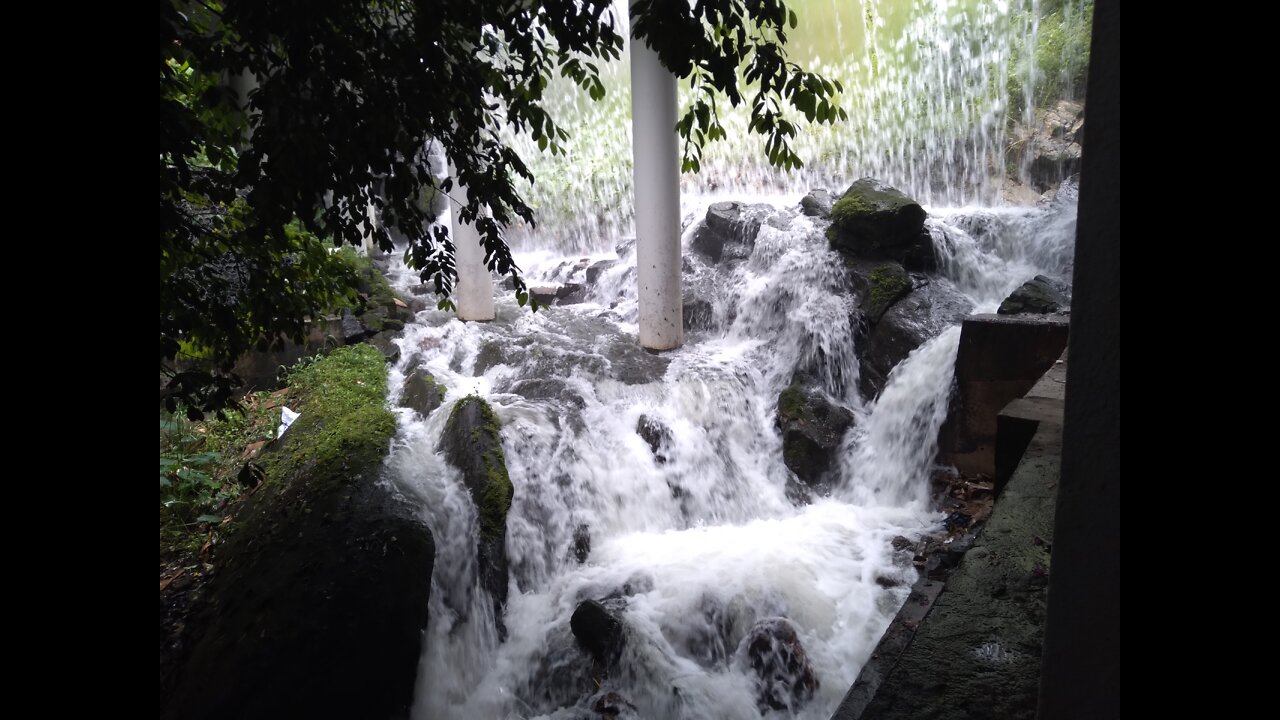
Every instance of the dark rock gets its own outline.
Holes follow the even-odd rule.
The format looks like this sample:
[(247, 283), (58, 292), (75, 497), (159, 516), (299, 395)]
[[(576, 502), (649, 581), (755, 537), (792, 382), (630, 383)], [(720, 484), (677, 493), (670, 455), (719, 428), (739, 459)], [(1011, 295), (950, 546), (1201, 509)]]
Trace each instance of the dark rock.
[(641, 415), (637, 422), (636, 431), (652, 450), (656, 464), (668, 463), (667, 449), (671, 446), (672, 438), (670, 429), (660, 422), (647, 415)]
[(390, 336), (385, 331), (370, 338), (368, 342), (382, 352), (388, 363), (393, 364), (399, 360), (401, 356), (401, 351), (399, 346), (393, 342)]
[(553, 303), (560, 288), (557, 286), (541, 286), (529, 288), (529, 296), (540, 305), (550, 306)]
[(896, 189), (870, 178), (864, 178), (852, 184), (834, 205), (831, 212), (832, 224), (827, 233), (833, 249), (852, 258), (893, 260), (901, 263), (909, 269), (931, 271), (936, 269), (937, 263), (934, 253), (932, 239), (923, 226), (927, 215), (920, 205)]
[(915, 545), (910, 540), (902, 536), (895, 536), (891, 542), (891, 546), (897, 551), (903, 551)]
[(854, 419), (848, 410), (833, 404), (815, 389), (794, 382), (779, 395), (776, 426), (782, 431), (784, 462), (802, 483), (810, 489), (825, 490), (824, 477), (830, 469), (844, 434)]
[(439, 448), (447, 460), (462, 472), (462, 478), (477, 508), (480, 527), (478, 542), (479, 573), (481, 584), (493, 598), (495, 618), (501, 639), (506, 635), (503, 613), (508, 591), (508, 561), (505, 548), (507, 514), (514, 494), (514, 488), (508, 474), (500, 436), (500, 422), (487, 402), (476, 396), (467, 396), (454, 406), (442, 435)]
[(585, 400), (565, 381), (559, 378), (549, 377), (536, 377), (517, 381), (511, 387), (509, 391), (531, 400), (558, 400), (563, 402), (567, 405), (581, 409), (585, 407)]
[(591, 265), (586, 269), (585, 276), (585, 281), (588, 286), (592, 286), (596, 284), (601, 274), (606, 271), (614, 267), (618, 264), (618, 260), (609, 259), (599, 261)]
[(1025, 313), (1038, 314), (1048, 314), (1068, 310), (1070, 306), (1070, 288), (1066, 284), (1043, 275), (1038, 275), (1012, 292), (999, 306), (996, 314), (1005, 315)]
[(370, 330), (360, 318), (352, 314), (350, 310), (343, 309), (341, 319), (341, 329), (343, 344), (350, 345), (361, 342), (372, 335), (377, 331)]
[(594, 600), (585, 600), (577, 606), (570, 620), (571, 631), (582, 648), (598, 663), (606, 668), (616, 667), (625, 640), (621, 621), (604, 603)]
[(763, 713), (770, 709), (794, 712), (802, 708), (813, 696), (820, 685), (792, 623), (784, 618), (775, 617), (761, 619), (752, 628), (744, 642), (746, 661), (754, 673), (758, 708)]
[(825, 219), (830, 217), (834, 201), (830, 192), (824, 189), (814, 189), (801, 199), (800, 204), (802, 214)]
[(575, 529), (573, 534), (574, 554), (579, 564), (584, 563), (590, 554), (591, 544), (589, 529), (588, 524), (579, 524)]
[(418, 296), (429, 295), (434, 293), (434, 289), (432, 286), (425, 283), (421, 283), (410, 286), (408, 289), (411, 294)]
[(555, 297), (558, 305), (568, 305), (582, 303), (585, 299), (586, 295), (584, 285), (577, 283), (567, 283), (556, 291)]
[(860, 359), (860, 383), (864, 396), (870, 399), (879, 395), (891, 370), (915, 349), (947, 328), (962, 321), (973, 309), (973, 302), (942, 278), (936, 278), (927, 284), (917, 287), (887, 310), (871, 332)]
[(748, 209), (743, 203), (735, 201), (713, 203), (709, 208), (702, 226), (696, 231), (691, 243), (691, 248), (704, 256), (714, 263), (718, 263), (723, 259), (742, 259), (748, 257), (754, 248), (754, 242), (760, 226), (759, 222), (745, 218), (744, 211)]
[(474, 372), (478, 375), (485, 373), (488, 369), (501, 364), (505, 364), (507, 360), (505, 349), (501, 343), (493, 340), (488, 340), (483, 343), (477, 354), (474, 366)]
[(910, 293), (914, 285), (912, 279), (900, 263), (888, 261), (853, 261), (847, 263), (851, 283), (859, 299), (859, 312), (868, 329), (873, 328), (892, 305)]
[(445, 392), (444, 388), (436, 382), (433, 376), (425, 369), (417, 368), (406, 378), (404, 391), (401, 400), (401, 406), (415, 410), (424, 418), (442, 404)]
[(626, 720), (639, 718), (637, 708), (616, 692), (603, 690), (588, 700), (588, 704), (599, 717), (613, 719)]
[(686, 294), (682, 300), (682, 322), (685, 330), (703, 330), (710, 329), (713, 324), (714, 314), (712, 304), (707, 300), (692, 294)]

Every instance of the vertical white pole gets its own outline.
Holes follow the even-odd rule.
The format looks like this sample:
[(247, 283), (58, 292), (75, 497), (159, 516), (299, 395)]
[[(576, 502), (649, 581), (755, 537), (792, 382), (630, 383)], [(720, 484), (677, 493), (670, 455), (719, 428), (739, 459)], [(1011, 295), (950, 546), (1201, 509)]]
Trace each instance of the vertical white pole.
[[(472, 224), (464, 224), (458, 219), (459, 206), (450, 202), (450, 225), (452, 239), (456, 249), (455, 264), (458, 279), (454, 291), (454, 301), (458, 317), (464, 321), (492, 321), (495, 317), (492, 276), (484, 261), (484, 252), (478, 232)], [(452, 195), (464, 205), (469, 202), (467, 187), (457, 179), (451, 162), (448, 170), (455, 180)]]
[(632, 84), (633, 167), (637, 252), (640, 344), (646, 349), (667, 351), (683, 344), (681, 268), (682, 264), (679, 225), (679, 178), (677, 136), (675, 129), (677, 104), (676, 79), (660, 62), (657, 53), (633, 39), (630, 43), (630, 64)]

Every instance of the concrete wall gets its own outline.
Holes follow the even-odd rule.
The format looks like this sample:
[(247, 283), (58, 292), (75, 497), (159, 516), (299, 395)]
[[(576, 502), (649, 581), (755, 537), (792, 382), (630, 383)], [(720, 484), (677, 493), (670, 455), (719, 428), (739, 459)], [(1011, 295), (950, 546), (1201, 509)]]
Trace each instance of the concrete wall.
[(1107, 720), (1120, 717), (1120, 297), (1121, 278), (1120, 91), (1120, 24), (1118, 0), (1097, 0), (1095, 7), (1080, 188), (1062, 462), (1056, 516), (1057, 535), (1054, 550), (1038, 718), (1045, 720), (1080, 718)]
[(995, 445), (998, 415), (1008, 403), (1025, 395), (1062, 354), (1068, 339), (1068, 319), (1059, 315), (975, 315), (964, 321), (955, 367), (956, 396), (952, 402), (949, 417), (940, 433), (939, 462), (954, 464), (963, 474), (997, 476)]

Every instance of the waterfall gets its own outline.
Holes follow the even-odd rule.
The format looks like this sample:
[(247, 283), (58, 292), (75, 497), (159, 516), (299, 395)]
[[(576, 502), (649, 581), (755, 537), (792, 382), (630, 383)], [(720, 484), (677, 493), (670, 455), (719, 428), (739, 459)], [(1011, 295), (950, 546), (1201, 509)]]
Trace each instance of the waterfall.
[[(796, 141), (807, 168), (788, 176), (766, 168), (758, 148), (726, 118), (731, 140), (709, 150), (699, 176), (682, 178), (684, 286), (705, 300), (706, 328), (691, 331), (680, 349), (654, 356), (638, 348), (634, 241), (629, 239), (630, 147), (625, 68), (605, 68), (612, 84), (604, 103), (565, 94), (551, 110), (575, 131), (569, 157), (554, 163), (522, 149), (539, 182), (528, 194), (543, 221), (539, 229), (513, 228), (517, 260), (531, 285), (586, 282), (582, 302), (530, 313), (499, 288), (494, 322), (466, 325), (447, 313), (424, 309), (405, 329), (389, 384), (394, 405), (410, 372), (422, 367), (446, 388), (445, 404), (425, 418), (403, 408), (390, 459), (394, 487), (420, 505), (435, 538), (437, 555), (413, 718), (594, 718), (585, 702), (598, 692), (615, 691), (644, 718), (760, 718), (745, 640), (756, 621), (781, 615), (792, 623), (819, 685), (794, 717), (827, 719), (872, 651), (917, 577), (908, 555), (892, 551), (893, 537), (915, 540), (938, 526), (927, 483), (946, 411), (960, 328), (944, 329), (895, 366), (877, 399), (861, 396), (855, 315), (846, 267), (823, 235), (827, 222), (797, 214), (796, 203), (811, 186), (839, 190), (856, 178), (873, 174), (923, 202), (940, 267), (931, 281), (950, 284), (981, 312), (992, 312), (1009, 291), (1039, 272), (1070, 278), (1076, 212), (1070, 187), (1035, 207), (1000, 206), (995, 196), (1006, 169), (1007, 82), (1021, 72), (1010, 56), (1032, 20), (1008, 2), (929, 0), (845, 4), (814, 0), (794, 4), (813, 34), (795, 33), (793, 57), (845, 82), (849, 126), (806, 130)], [(477, 569), (477, 514), (457, 472), (436, 451), (451, 405), (472, 393), (487, 399), (502, 422), (501, 438), (515, 492), (506, 525), (510, 588), (501, 643)], [(855, 418), (840, 448), (831, 494), (804, 505), (792, 502), (776, 418), (779, 396), (799, 370), (812, 377), (823, 397)], [(624, 635), (619, 671), (598, 689), (568, 627), (580, 601), (613, 597)], [(689, 248), (709, 204), (724, 197), (749, 202), (743, 220), (760, 226), (748, 255), (716, 265)], [(417, 280), (397, 263), (391, 280), (403, 289)], [(643, 426), (661, 429), (657, 451), (638, 431)], [(584, 535), (591, 546), (584, 563), (575, 551)]]

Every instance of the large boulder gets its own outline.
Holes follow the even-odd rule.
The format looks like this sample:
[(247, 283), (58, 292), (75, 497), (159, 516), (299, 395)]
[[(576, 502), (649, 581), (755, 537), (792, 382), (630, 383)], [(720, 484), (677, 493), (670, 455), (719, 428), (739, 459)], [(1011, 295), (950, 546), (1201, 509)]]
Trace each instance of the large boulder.
[(745, 662), (753, 672), (758, 707), (762, 713), (777, 710), (794, 713), (800, 709), (812, 698), (820, 683), (791, 622), (781, 617), (759, 619), (744, 640)]
[(887, 310), (869, 333), (860, 356), (860, 386), (864, 396), (869, 399), (879, 396), (892, 369), (923, 343), (939, 334), (945, 329), (962, 321), (973, 309), (972, 301), (943, 278), (934, 277), (919, 285)]
[(754, 248), (754, 243), (760, 227), (759, 221), (751, 218), (751, 210), (756, 206), (749, 206), (737, 201), (715, 202), (709, 208), (702, 226), (696, 231), (691, 243), (691, 247), (712, 262), (717, 263), (724, 259), (730, 260), (743, 259), (749, 256)]
[(256, 458), (265, 478), (236, 515), (237, 530), (217, 553), (218, 566), (200, 607), (191, 618), (196, 639), (168, 694), (162, 688), (160, 717), (190, 719), (312, 717), (407, 717), (413, 694), (427, 612), (434, 558), (433, 539), (414, 508), (407, 507), (378, 479), (396, 424), (386, 407), (386, 363), (377, 349), (363, 345), (340, 349), (310, 367), (330, 379), (301, 392), (296, 406), (302, 413), (285, 435)]
[(501, 444), (500, 421), (487, 402), (473, 394), (457, 402), (448, 419), (440, 441), (440, 449), (446, 459), (461, 471), (463, 482), (476, 505), (479, 521), (478, 556), (480, 582), (493, 599), (495, 618), (500, 637), (506, 637), (503, 615), (508, 593), (508, 561), (505, 542), (507, 517), (514, 494), (514, 487), (509, 477)]
[(866, 331), (870, 331), (879, 322), (890, 307), (910, 293), (915, 285), (911, 276), (900, 263), (889, 261), (848, 261), (847, 265), (852, 287), (858, 299), (858, 309)]
[[(853, 420), (852, 414), (846, 409), (831, 403), (821, 392), (800, 382), (794, 382), (780, 394), (775, 423), (782, 433), (784, 462), (806, 488), (821, 491), (826, 489), (825, 478), (832, 466), (843, 437)], [(789, 488), (794, 493), (800, 488)], [(801, 498), (808, 493), (800, 492)]]
[(400, 405), (415, 410), (424, 418), (442, 404), (446, 389), (435, 380), (431, 373), (421, 368), (416, 368), (406, 379)]
[(931, 237), (924, 228), (926, 213), (918, 203), (894, 188), (872, 178), (864, 178), (853, 183), (833, 206), (831, 212), (832, 223), (827, 233), (833, 249), (849, 257), (863, 259), (885, 259), (900, 262), (909, 269), (930, 271), (936, 269), (937, 264)]
[(1013, 291), (999, 306), (997, 314), (1047, 314), (1070, 310), (1070, 287), (1065, 284), (1044, 275), (1038, 275)]

